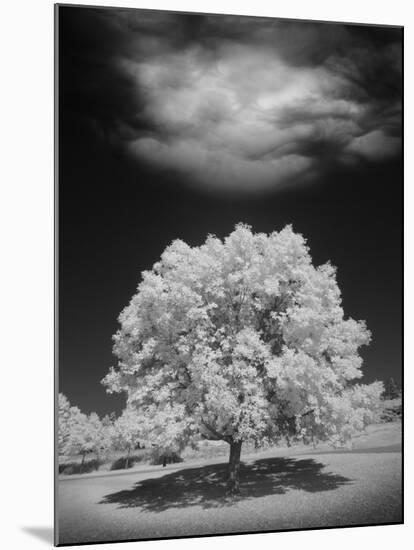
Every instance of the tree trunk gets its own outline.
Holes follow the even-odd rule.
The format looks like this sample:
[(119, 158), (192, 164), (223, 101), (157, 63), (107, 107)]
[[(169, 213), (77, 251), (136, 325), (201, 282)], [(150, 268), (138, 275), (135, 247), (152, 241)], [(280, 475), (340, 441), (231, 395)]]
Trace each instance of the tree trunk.
[(240, 459), (241, 453), (242, 441), (232, 441), (230, 444), (230, 450), (228, 470), (227, 493), (232, 497), (240, 493), (239, 473), (240, 467)]
[(129, 446), (127, 453), (125, 465), (125, 469), (128, 469), (129, 464), (130, 448)]
[(81, 474), (83, 472), (84, 466), (85, 457), (86, 453), (84, 451), (82, 454), (82, 458), (80, 470)]

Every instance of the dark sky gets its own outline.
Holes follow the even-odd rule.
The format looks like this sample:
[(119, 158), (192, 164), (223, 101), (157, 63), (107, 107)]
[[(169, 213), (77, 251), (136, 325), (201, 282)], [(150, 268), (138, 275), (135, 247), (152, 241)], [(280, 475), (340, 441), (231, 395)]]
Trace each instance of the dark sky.
[(192, 245), (200, 245), (209, 232), (225, 237), (239, 221), (250, 224), (255, 231), (272, 232), (289, 223), (307, 238), (315, 265), (330, 260), (336, 266), (346, 315), (365, 320), (374, 337), (370, 347), (363, 349), (365, 381), (392, 377), (401, 382), (402, 354), (402, 220), (403, 178), (401, 146), (401, 28), (322, 24), (255, 18), (185, 15), (149, 11), (60, 7), (59, 12), (59, 353), (60, 390), (85, 412), (107, 413), (122, 408), (124, 397), (107, 395), (100, 381), (114, 362), (111, 338), (117, 328), (117, 318), (136, 290), (142, 269), (150, 269), (173, 238), (180, 238)]

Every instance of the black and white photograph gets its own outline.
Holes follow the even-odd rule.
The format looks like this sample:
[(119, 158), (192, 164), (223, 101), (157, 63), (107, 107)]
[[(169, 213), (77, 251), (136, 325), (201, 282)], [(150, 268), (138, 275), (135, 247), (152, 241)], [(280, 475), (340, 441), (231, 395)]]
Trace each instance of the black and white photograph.
[(354, 23), (62, 4), (55, 6), (56, 325), (55, 406), (55, 545), (66, 545), (401, 524), (403, 519), (403, 175), (403, 26)]

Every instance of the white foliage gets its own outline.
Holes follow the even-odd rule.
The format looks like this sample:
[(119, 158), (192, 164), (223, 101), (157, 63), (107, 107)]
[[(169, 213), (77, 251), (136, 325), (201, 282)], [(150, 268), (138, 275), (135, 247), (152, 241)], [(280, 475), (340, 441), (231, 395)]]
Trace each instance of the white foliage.
[(59, 454), (75, 455), (93, 452), (98, 454), (108, 448), (109, 444), (107, 429), (106, 425), (102, 423), (97, 414), (93, 412), (88, 415), (82, 413), (78, 407), (71, 406), (68, 400), (63, 394), (59, 394), (58, 433)]
[(63, 454), (67, 445), (69, 439), (71, 427), (72, 413), (72, 409), (69, 401), (63, 393), (59, 393), (58, 398), (58, 450), (59, 454)]
[(111, 434), (110, 432), (111, 446), (115, 449), (129, 452), (132, 450), (140, 443), (144, 441), (146, 430), (145, 420), (141, 415), (137, 414), (137, 409), (130, 407), (126, 407), (121, 414), (110, 426)]
[(329, 264), (314, 267), (304, 238), (289, 226), (270, 235), (254, 234), (248, 226), (239, 225), (224, 241), (210, 235), (200, 247), (191, 247), (179, 240), (173, 242), (150, 271), (144, 272), (136, 293), (119, 318), (121, 327), (114, 337), (114, 351), (119, 363), (103, 380), (109, 392), (126, 392), (129, 403), (145, 421), (146, 431), (156, 443), (175, 450), (201, 434), (230, 441), (244, 440), (275, 441), (287, 436), (331, 441), (341, 445), (356, 431), (361, 429), (375, 417), (382, 386), (379, 382), (369, 386), (353, 385), (362, 375), (359, 348), (370, 343), (370, 334), (363, 321), (345, 320), (334, 267)]

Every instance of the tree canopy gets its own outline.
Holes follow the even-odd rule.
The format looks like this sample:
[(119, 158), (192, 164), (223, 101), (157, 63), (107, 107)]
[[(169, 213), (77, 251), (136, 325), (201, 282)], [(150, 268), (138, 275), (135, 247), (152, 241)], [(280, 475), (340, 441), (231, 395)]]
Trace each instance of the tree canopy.
[(144, 425), (145, 419), (137, 413), (137, 409), (130, 407), (126, 407), (122, 412), (120, 416), (115, 419), (111, 427), (111, 439), (113, 448), (129, 452), (135, 448), (139, 443), (144, 442), (143, 434), (145, 434), (146, 430)]
[(224, 241), (210, 234), (201, 246), (192, 247), (178, 239), (168, 246), (152, 270), (144, 272), (136, 293), (119, 317), (120, 328), (114, 337), (114, 353), (118, 360), (103, 381), (109, 392), (126, 392), (128, 404), (140, 412), (152, 434), (172, 447), (180, 448), (201, 435), (227, 441), (231, 446), (249, 440), (259, 443), (274, 442), (287, 437), (329, 441), (342, 445), (356, 430), (360, 430), (375, 417), (382, 388), (381, 382), (364, 385), (356, 383), (362, 376), (362, 360), (358, 349), (370, 343), (370, 334), (364, 322), (344, 317), (335, 268), (329, 263), (314, 267), (305, 239), (288, 225), (279, 232), (254, 234), (249, 226), (240, 224)]
[(93, 412), (88, 415), (83, 413), (77, 406), (71, 406), (69, 401), (65, 395), (60, 392), (58, 402), (59, 407), (58, 414), (58, 444), (59, 454), (75, 455), (80, 454), (84, 458), (87, 453), (93, 452), (97, 454), (109, 448), (110, 444), (108, 427), (102, 422), (97, 414)]

